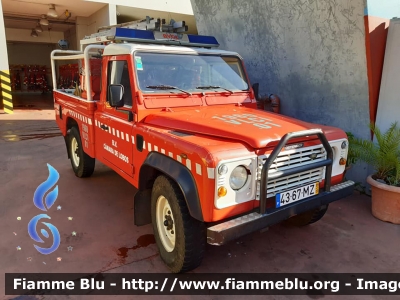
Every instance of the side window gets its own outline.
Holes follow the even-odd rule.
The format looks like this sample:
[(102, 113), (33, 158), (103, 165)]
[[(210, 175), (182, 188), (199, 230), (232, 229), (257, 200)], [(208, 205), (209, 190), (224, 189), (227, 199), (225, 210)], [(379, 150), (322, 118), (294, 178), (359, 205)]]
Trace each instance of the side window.
[(108, 85), (113, 84), (120, 84), (124, 86), (124, 93), (123, 98), (124, 102), (124, 106), (132, 107), (132, 95), (130, 81), (129, 73), (128, 64), (126, 60), (122, 60), (120, 61), (110, 61), (108, 65)]

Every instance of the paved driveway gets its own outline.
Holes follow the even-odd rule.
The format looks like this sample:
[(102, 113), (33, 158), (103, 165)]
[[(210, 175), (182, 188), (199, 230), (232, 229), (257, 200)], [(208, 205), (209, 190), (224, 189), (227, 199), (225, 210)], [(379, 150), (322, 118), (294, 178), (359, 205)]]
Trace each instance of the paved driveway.
[[(17, 111), (13, 116), (0, 114), (0, 226), (1, 230), (0, 251), (0, 265), (1, 275), (0, 298), (4, 296), (4, 272), (121, 272), (134, 273), (167, 272), (157, 252), (151, 226), (136, 227), (133, 223), (133, 196), (136, 189), (102, 163), (97, 163), (95, 172), (91, 178), (79, 179), (74, 176), (67, 156), (64, 142), (53, 119), (53, 111), (39, 110)], [(264, 232), (255, 233), (220, 247), (208, 246), (203, 264), (194, 272), (206, 273), (230, 272), (234, 273), (255, 272), (400, 272), (400, 227), (377, 220), (370, 214), (370, 197), (356, 194), (331, 205), (326, 215), (319, 223), (303, 228), (295, 228), (277, 225)], [(58, 200), (48, 213), (61, 234), (61, 245), (57, 251), (47, 256), (37, 252), (27, 232), (27, 224), (32, 217), (40, 213), (32, 201), (34, 191), (48, 176), (47, 163), (52, 165), (60, 173)], [(212, 299), (231, 299), (232, 296), (186, 296), (181, 298)], [(380, 299), (383, 297), (349, 296), (338, 297), (344, 299)], [(273, 296), (269, 299), (308, 299), (307, 295), (302, 297)], [(90, 299), (90, 296), (56, 297), (60, 299)], [(55, 299), (49, 296), (38, 296), (29, 299)], [(118, 295), (117, 299), (129, 299), (133, 297)], [(315, 298), (334, 299), (329, 296), (309, 297)], [(134, 299), (148, 299), (143, 296)], [(113, 298), (104, 295), (103, 299)], [(174, 299), (179, 297), (173, 296), (167, 299)], [(239, 296), (232, 298), (243, 299)]]

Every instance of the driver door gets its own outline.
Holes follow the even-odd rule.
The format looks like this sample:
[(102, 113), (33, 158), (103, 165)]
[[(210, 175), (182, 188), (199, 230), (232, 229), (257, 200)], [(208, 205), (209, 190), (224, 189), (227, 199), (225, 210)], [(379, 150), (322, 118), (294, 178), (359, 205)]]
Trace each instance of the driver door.
[(131, 87), (133, 86), (129, 70), (132, 70), (132, 64), (130, 56), (124, 58), (120, 57), (114, 57), (109, 60), (107, 67), (107, 91), (110, 84), (120, 84), (124, 86), (123, 102), (125, 106), (116, 108), (109, 105), (109, 93), (107, 92), (107, 100), (105, 103), (103, 118), (104, 121), (103, 128), (106, 132), (103, 147), (103, 158), (128, 175), (133, 177), (133, 137), (131, 136), (133, 124), (132, 118), (133, 114), (133, 100)]

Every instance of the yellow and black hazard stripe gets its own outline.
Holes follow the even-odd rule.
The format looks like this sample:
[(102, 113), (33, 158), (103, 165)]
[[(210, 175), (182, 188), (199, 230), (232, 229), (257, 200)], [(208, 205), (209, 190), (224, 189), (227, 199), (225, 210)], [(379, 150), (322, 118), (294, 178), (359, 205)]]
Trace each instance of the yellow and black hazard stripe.
[(3, 101), (4, 111), (5, 113), (12, 114), (13, 112), (13, 107), (11, 89), (11, 85), (10, 74), (9, 70), (2, 70), (4, 71), (0, 71), (1, 89), (2, 103)]

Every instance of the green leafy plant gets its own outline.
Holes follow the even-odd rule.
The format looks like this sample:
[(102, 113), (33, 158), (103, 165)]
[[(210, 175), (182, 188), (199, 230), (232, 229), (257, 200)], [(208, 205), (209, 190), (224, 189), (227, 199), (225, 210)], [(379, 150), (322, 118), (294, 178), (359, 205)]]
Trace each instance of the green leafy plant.
[(398, 186), (400, 185), (400, 128), (398, 127), (397, 122), (392, 124), (388, 130), (383, 134), (377, 127), (372, 124), (370, 126), (371, 131), (373, 132), (376, 139), (376, 143), (370, 140), (360, 139), (353, 136), (349, 137), (349, 152), (351, 148), (354, 162), (359, 160), (365, 162), (373, 167), (376, 172), (372, 177), (377, 180), (382, 180), (389, 185)]
[(352, 146), (354, 140), (356, 139), (352, 132), (346, 132), (347, 136), (348, 136), (349, 146), (347, 159), (346, 164), (346, 168), (348, 168), (357, 163), (357, 159), (356, 155)]

